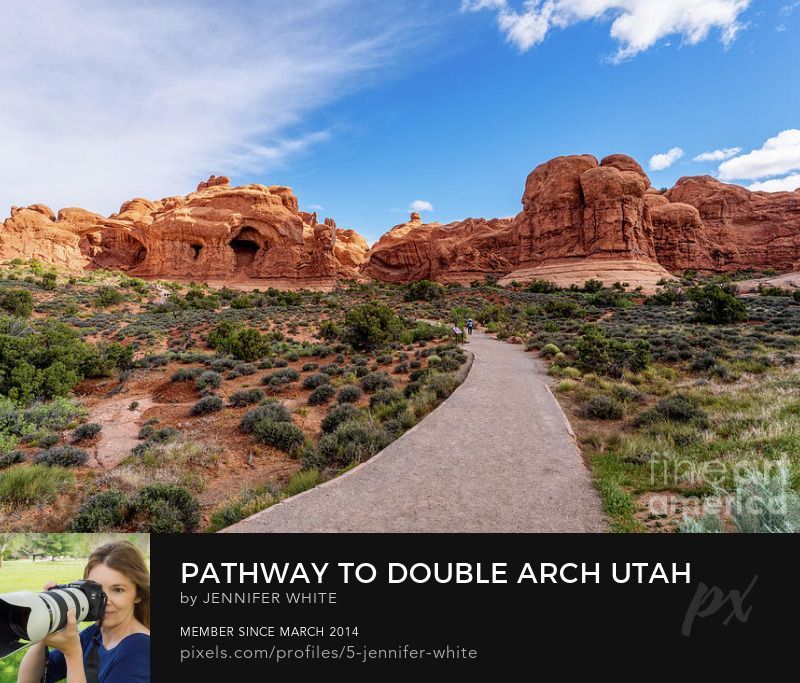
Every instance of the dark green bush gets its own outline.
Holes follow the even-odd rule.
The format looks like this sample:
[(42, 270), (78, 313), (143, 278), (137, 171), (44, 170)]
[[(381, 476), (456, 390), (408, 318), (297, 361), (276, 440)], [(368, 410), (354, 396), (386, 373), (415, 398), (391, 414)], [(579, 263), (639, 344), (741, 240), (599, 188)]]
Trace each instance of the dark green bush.
[(583, 290), (588, 293), (596, 293), (601, 291), (604, 286), (602, 281), (598, 279), (590, 279), (585, 281), (584, 285)]
[(624, 408), (621, 402), (612, 397), (603, 394), (589, 398), (584, 406), (582, 412), (583, 416), (591, 419), (608, 420), (617, 420), (622, 418), (624, 414)]
[(384, 371), (374, 371), (376, 372), (371, 372), (364, 376), (361, 381), (361, 388), (368, 393), (372, 393), (379, 390), (393, 387), (394, 383), (389, 374)]
[(41, 451), (33, 458), (33, 463), (49, 466), (58, 466), (65, 467), (78, 466), (84, 464), (88, 458), (88, 454), (84, 449), (69, 445), (63, 446), (55, 446)]
[(303, 381), (302, 386), (307, 389), (315, 389), (323, 385), (330, 383), (330, 375), (322, 372), (305, 377)]
[(242, 432), (248, 433), (252, 432), (256, 423), (265, 419), (270, 419), (274, 421), (291, 422), (292, 420), (291, 415), (286, 407), (281, 403), (273, 399), (269, 399), (265, 403), (245, 413), (240, 423), (239, 427)]
[(85, 440), (90, 439), (99, 434), (102, 429), (102, 425), (95, 423), (85, 423), (80, 425), (73, 431), (71, 439), (72, 443), (77, 443)]
[(256, 440), (284, 451), (288, 453), (293, 453), (303, 446), (304, 442), (304, 435), (301, 429), (292, 423), (283, 421), (278, 421), (268, 418), (257, 421), (253, 428), (253, 433)]
[(336, 394), (336, 390), (329, 384), (323, 384), (312, 391), (308, 399), (308, 405), (320, 405), (330, 400)]
[(728, 324), (747, 320), (747, 308), (744, 302), (737, 298), (735, 284), (709, 284), (702, 288), (690, 288), (688, 297), (694, 302), (695, 321), (712, 324)]
[(145, 516), (145, 521), (142, 526), (142, 531), (157, 533), (181, 533), (194, 531), (198, 526), (200, 519), (200, 508), (199, 504), (189, 491), (181, 487), (167, 484), (156, 483), (142, 487), (139, 492), (137, 503), (137, 511)]
[(360, 410), (351, 404), (345, 403), (332, 406), (325, 417), (322, 421), (321, 426), (323, 432), (328, 433), (335, 431), (340, 424), (352, 420), (358, 419), (362, 414)]
[(340, 389), (337, 395), (337, 402), (341, 404), (344, 403), (357, 403), (363, 395), (363, 391), (356, 385), (346, 385)]
[(662, 420), (683, 423), (693, 423), (702, 428), (708, 426), (708, 414), (692, 400), (686, 396), (678, 394), (661, 400), (656, 406), (640, 414), (637, 419), (637, 424), (643, 425)]
[(248, 389), (241, 389), (234, 392), (228, 399), (231, 406), (240, 407), (257, 403), (263, 400), (265, 397), (264, 391), (258, 388), (250, 388)]
[(0, 291), (0, 308), (14, 316), (22, 318), (28, 318), (31, 314), (33, 310), (33, 297), (29, 291), (21, 289), (12, 289), (10, 290)]
[(330, 465), (345, 466), (355, 462), (363, 462), (386, 446), (391, 440), (389, 435), (383, 428), (366, 421), (356, 420), (341, 423), (333, 433), (327, 433), (319, 441), (317, 450), (323, 461)]
[(26, 457), (24, 452), (20, 450), (12, 450), (0, 456), (0, 469), (4, 469), (14, 464), (25, 461)]
[(536, 293), (547, 294), (559, 291), (562, 289), (553, 282), (540, 279), (533, 280), (527, 285), (526, 290), (531, 293)]
[(585, 316), (586, 311), (576, 302), (566, 299), (549, 299), (545, 305), (545, 310), (550, 317), (557, 318), (579, 318)]
[(106, 532), (116, 530), (126, 522), (135, 508), (134, 502), (124, 493), (114, 490), (108, 490), (94, 495), (82, 504), (68, 526), (69, 532), (86, 533)]
[(95, 303), (97, 307), (104, 308), (118, 304), (124, 300), (124, 296), (117, 288), (108, 286), (103, 286), (98, 288), (95, 298)]
[(212, 370), (208, 370), (201, 373), (195, 382), (196, 388), (202, 392), (206, 392), (220, 387), (223, 381), (222, 376), (217, 372)]
[(585, 372), (593, 372), (614, 377), (621, 377), (625, 370), (636, 372), (640, 371), (648, 367), (652, 360), (650, 345), (648, 341), (642, 339), (638, 339), (632, 342), (623, 342), (616, 339), (609, 339), (599, 327), (592, 325), (587, 325), (577, 344), (577, 367)]
[(429, 301), (435, 301), (444, 298), (445, 289), (441, 284), (427, 280), (419, 280), (421, 281), (411, 282), (404, 286), (404, 301), (416, 301), (420, 300)]
[(372, 302), (351, 309), (346, 313), (342, 328), (341, 337), (355, 348), (361, 350), (371, 350), (383, 345), (397, 338), (403, 327), (401, 319), (387, 305)]
[(201, 415), (222, 410), (224, 406), (223, 400), (218, 396), (205, 396), (196, 402), (192, 407), (190, 411), (192, 415)]

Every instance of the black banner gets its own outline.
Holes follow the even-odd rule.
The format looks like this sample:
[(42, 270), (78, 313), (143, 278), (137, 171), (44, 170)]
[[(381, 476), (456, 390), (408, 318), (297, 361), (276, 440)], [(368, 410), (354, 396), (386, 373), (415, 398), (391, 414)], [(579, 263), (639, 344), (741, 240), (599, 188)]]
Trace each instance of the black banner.
[(154, 679), (179, 675), (198, 680), (242, 680), (255, 675), (318, 671), (493, 671), (539, 658), (548, 662), (566, 649), (575, 653), (562, 664), (568, 669), (589, 657), (635, 657), (660, 650), (670, 657), (653, 660), (660, 672), (670, 665), (681, 666), (676, 654), (705, 656), (717, 644), (740, 655), (759, 647), (776, 648), (794, 641), (794, 629), (786, 626), (799, 606), (795, 566), (788, 559), (797, 545), (796, 536), (677, 535), (671, 536), (503, 535), (304, 535), (152, 536)]

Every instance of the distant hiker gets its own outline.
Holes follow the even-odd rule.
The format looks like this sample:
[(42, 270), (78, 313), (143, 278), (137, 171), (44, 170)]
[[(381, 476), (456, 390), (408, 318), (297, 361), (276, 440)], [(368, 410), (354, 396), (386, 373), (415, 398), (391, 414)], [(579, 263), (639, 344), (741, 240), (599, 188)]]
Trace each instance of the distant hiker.
[(473, 330), (474, 324), (473, 320), (471, 318), (467, 320), (467, 331), (468, 335), (471, 335)]

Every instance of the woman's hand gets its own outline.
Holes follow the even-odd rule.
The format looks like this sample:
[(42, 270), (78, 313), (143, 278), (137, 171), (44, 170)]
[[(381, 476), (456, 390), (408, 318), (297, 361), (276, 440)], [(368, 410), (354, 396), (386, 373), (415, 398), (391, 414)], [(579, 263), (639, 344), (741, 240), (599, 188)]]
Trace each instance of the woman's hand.
[(82, 649), (74, 610), (70, 608), (67, 612), (67, 624), (63, 629), (48, 636), (41, 641), (45, 644), (61, 651), (67, 659), (74, 658), (82, 658)]

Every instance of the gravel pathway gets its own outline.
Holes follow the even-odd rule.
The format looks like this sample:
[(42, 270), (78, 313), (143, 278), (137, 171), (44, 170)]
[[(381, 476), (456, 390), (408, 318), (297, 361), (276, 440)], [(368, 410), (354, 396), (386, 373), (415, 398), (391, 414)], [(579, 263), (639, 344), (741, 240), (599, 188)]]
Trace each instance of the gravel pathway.
[(516, 345), (499, 342), (476, 331), (466, 348), (474, 353), (474, 364), (466, 380), (442, 405), (372, 459), (343, 475), (230, 526), (225, 532), (583, 532), (606, 531), (606, 523), (599, 500), (563, 412), (546, 384), (547, 378), (539, 361)]

